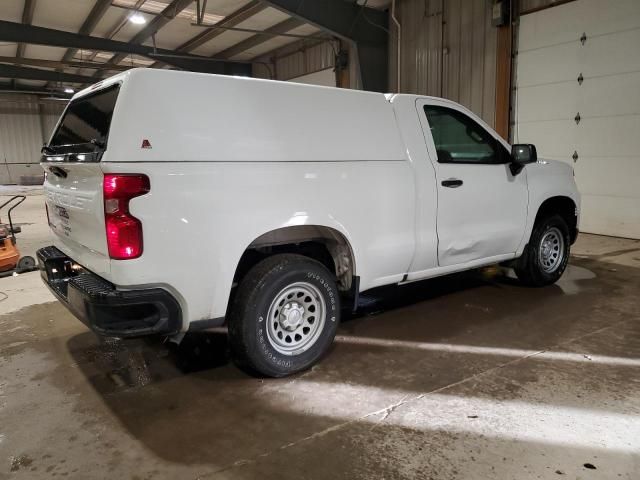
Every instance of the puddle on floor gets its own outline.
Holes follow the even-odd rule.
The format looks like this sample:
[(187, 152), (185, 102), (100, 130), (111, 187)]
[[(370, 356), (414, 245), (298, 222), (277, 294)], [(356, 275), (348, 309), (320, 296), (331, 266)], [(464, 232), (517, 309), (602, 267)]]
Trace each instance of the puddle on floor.
[(574, 295), (579, 293), (583, 290), (580, 284), (581, 281), (594, 279), (597, 275), (592, 271), (586, 268), (574, 265), (569, 265), (560, 280), (556, 283), (566, 295)]

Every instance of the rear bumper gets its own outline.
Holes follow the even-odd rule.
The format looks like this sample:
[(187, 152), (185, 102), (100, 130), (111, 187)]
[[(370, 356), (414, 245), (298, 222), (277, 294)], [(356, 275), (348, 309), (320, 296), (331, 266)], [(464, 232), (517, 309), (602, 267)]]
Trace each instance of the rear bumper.
[(119, 290), (111, 283), (80, 266), (53, 245), (38, 250), (37, 255), (42, 278), (55, 296), (79, 319), (98, 334), (106, 336), (123, 337), (137, 337), (158, 334), (168, 335), (179, 332), (182, 322), (182, 312), (179, 304), (169, 292), (160, 288), (133, 290)]

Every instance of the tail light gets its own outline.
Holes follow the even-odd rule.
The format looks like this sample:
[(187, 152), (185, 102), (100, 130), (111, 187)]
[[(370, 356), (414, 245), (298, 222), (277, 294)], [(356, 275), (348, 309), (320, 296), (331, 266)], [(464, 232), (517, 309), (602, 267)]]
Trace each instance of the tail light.
[(103, 188), (105, 220), (108, 250), (110, 258), (118, 260), (133, 259), (141, 256), (143, 249), (143, 240), (142, 225), (140, 221), (129, 213), (129, 203), (131, 199), (146, 194), (150, 189), (149, 178), (145, 175), (111, 174), (105, 174)]

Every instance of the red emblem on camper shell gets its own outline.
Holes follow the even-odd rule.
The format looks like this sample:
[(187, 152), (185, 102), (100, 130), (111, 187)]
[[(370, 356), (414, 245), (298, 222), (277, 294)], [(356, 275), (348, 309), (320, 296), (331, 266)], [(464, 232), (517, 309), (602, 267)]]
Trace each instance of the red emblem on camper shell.
[(141, 148), (144, 149), (150, 149), (153, 147), (148, 139), (143, 139), (142, 141)]

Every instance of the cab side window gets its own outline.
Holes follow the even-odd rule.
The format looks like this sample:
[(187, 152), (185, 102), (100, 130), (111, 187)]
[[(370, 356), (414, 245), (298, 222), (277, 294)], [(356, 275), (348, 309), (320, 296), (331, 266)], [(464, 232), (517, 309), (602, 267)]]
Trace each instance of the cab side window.
[(439, 106), (427, 105), (424, 108), (436, 149), (439, 163), (488, 164), (499, 164), (508, 162), (508, 154), (505, 148), (496, 139), (473, 120), (457, 110)]

